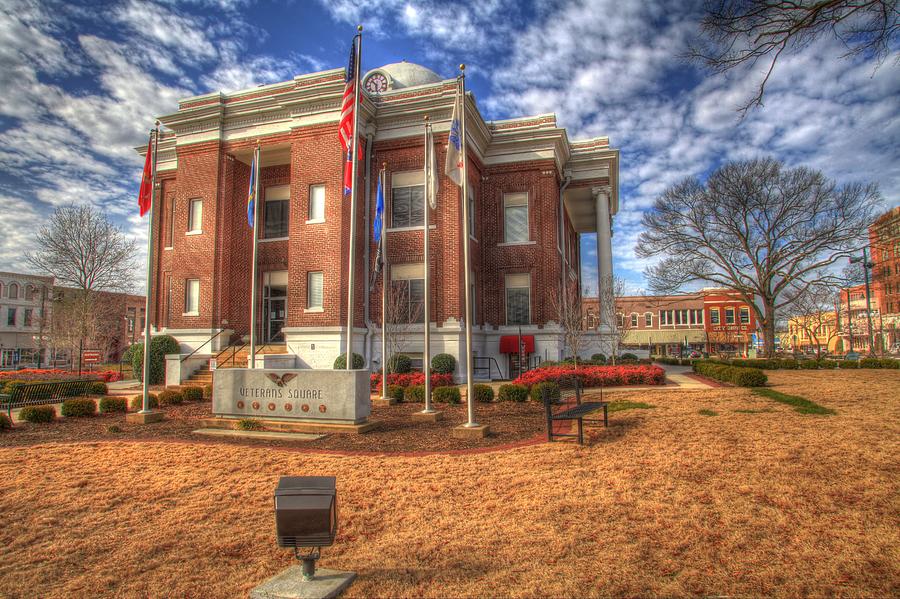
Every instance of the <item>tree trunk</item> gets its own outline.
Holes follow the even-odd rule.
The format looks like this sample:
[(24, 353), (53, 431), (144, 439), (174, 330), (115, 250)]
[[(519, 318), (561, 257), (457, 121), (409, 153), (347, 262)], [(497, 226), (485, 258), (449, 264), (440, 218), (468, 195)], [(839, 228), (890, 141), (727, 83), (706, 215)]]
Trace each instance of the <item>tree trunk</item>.
[(765, 353), (768, 358), (774, 357), (775, 351), (775, 308), (773, 300), (764, 300), (764, 318), (763, 322), (764, 340)]

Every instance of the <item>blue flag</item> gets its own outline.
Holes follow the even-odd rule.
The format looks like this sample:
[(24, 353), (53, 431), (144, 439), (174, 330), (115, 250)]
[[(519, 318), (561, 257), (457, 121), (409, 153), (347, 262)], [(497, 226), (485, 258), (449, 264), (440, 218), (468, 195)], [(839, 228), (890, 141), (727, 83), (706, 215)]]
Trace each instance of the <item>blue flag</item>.
[(382, 225), (384, 209), (384, 198), (381, 177), (379, 177), (378, 182), (376, 198), (376, 213), (373, 225), (373, 236), (376, 243), (380, 243), (382, 232)]
[(254, 157), (251, 164), (251, 170), (247, 204), (247, 211), (248, 223), (251, 229), (254, 225), (255, 188), (256, 174), (256, 155), (254, 152)]

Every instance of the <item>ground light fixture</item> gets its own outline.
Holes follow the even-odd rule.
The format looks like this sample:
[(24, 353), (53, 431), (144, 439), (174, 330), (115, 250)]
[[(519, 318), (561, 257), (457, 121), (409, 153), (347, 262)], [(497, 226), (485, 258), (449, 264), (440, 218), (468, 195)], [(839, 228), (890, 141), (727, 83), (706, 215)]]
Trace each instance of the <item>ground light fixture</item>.
[(302, 562), (302, 575), (304, 580), (308, 581), (314, 578), (316, 561), (320, 556), (320, 548), (333, 545), (338, 524), (336, 493), (336, 477), (286, 476), (280, 479), (274, 495), (275, 518), (277, 542), (280, 547), (290, 547), (294, 549), (295, 557)]

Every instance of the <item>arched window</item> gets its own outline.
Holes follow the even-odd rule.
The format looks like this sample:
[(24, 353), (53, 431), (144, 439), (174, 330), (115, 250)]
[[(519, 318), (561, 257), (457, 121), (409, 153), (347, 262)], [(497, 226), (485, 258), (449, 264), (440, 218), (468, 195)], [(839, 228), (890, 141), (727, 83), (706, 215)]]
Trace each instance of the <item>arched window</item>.
[(16, 283), (10, 283), (8, 289), (8, 299), (17, 299), (19, 295), (19, 285)]

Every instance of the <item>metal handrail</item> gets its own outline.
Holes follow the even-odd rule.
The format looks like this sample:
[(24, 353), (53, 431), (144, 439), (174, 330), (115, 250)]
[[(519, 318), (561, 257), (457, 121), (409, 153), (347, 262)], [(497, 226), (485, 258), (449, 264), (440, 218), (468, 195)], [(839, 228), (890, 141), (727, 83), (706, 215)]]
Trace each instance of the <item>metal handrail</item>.
[(218, 363), (221, 356), (230, 350), (232, 351), (231, 358), (233, 363), (234, 358), (239, 351), (248, 346), (248, 342), (244, 342), (240, 345), (228, 346), (214, 357), (214, 360)]
[(283, 331), (280, 331), (274, 335), (273, 338), (268, 341), (264, 343), (259, 345), (254, 353), (255, 357), (263, 347), (268, 344), (273, 342), (278, 336), (284, 336)]
[(199, 351), (199, 350), (222, 334), (226, 329), (222, 328), (224, 329), (220, 329), (218, 333), (211, 337), (198, 347), (189, 354), (181, 358), (180, 362), (183, 362), (192, 356)]
[(502, 370), (500, 368), (499, 364), (495, 358), (491, 356), (475, 356), (473, 359), (473, 376), (476, 371), (485, 369), (485, 367), (474, 365), (481, 361), (487, 361), (488, 379), (494, 380), (492, 376), (492, 366), (496, 366), (498, 373), (498, 379), (502, 379), (504, 378)]

